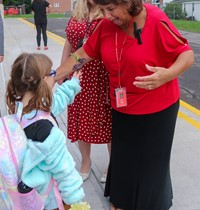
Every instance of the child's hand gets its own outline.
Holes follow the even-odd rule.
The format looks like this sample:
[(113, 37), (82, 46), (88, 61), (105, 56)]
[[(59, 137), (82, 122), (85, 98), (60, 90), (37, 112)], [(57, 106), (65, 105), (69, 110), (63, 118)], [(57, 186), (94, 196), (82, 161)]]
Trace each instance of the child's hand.
[(80, 80), (81, 82), (82, 80), (82, 73), (80, 69), (79, 71), (75, 71), (73, 74), (73, 78), (74, 77)]
[(56, 82), (59, 84), (60, 85), (65, 81), (62, 79)]

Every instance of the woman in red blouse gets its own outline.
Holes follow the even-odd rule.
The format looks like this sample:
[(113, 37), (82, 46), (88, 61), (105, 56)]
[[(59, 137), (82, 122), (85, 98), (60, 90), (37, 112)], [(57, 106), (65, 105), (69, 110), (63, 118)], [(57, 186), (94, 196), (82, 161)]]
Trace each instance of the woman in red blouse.
[(158, 8), (150, 4), (145, 4), (140, 0), (94, 0), (100, 6), (105, 18), (83, 46), (58, 68), (56, 80), (63, 79), (71, 72), (77, 70), (86, 63), (96, 58), (102, 59), (109, 73), (111, 105), (113, 109), (112, 114), (112, 138), (111, 155), (105, 191), (105, 196), (109, 198), (111, 205), (111, 210), (168, 210), (172, 205), (172, 188), (170, 174), (170, 157), (179, 103), (180, 93), (177, 77), (189, 68), (194, 63), (194, 57), (193, 52), (186, 39), (182, 37), (178, 31), (163, 12)]

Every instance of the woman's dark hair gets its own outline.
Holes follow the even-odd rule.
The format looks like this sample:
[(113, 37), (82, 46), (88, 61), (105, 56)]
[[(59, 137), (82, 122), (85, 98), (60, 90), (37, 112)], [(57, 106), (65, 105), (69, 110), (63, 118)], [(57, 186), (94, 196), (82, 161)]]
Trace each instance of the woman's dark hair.
[(130, 15), (135, 16), (139, 14), (142, 10), (143, 8), (143, 4), (142, 0), (94, 0), (95, 3), (99, 5), (105, 5), (112, 4), (116, 5), (125, 4), (130, 4), (131, 2), (131, 5), (128, 11)]

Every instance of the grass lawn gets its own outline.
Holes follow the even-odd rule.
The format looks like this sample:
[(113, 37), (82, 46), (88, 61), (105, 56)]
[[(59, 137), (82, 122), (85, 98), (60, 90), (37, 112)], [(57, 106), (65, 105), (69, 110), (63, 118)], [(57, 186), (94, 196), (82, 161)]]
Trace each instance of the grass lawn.
[[(171, 20), (173, 23), (177, 28), (177, 29), (182, 30), (194, 32), (200, 33), (200, 21), (196, 21), (180, 20)], [(7, 18), (33, 18), (33, 14), (28, 14), (24, 15), (7, 15), (3, 17)], [(68, 14), (48, 14), (47, 17), (50, 18), (65, 18), (70, 17), (70, 13), (66, 13)]]
[(200, 21), (196, 21), (180, 20), (171, 20), (173, 23), (177, 28), (177, 29), (182, 30), (194, 32), (200, 33)]

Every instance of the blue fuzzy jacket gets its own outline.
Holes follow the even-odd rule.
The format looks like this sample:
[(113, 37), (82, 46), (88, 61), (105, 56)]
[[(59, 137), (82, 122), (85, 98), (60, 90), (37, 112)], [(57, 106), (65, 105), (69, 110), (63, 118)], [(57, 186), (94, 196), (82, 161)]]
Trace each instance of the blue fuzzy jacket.
[[(63, 200), (66, 204), (70, 204), (80, 202), (84, 196), (84, 192), (82, 186), (82, 179), (78, 172), (75, 168), (75, 163), (73, 159), (66, 146), (66, 137), (62, 130), (57, 127), (58, 126), (53, 126), (50, 135), (46, 138), (44, 142), (38, 142), (28, 139), (28, 149), (25, 155), (21, 177), (23, 182), (27, 185), (33, 188), (36, 188), (40, 194), (45, 194), (49, 185), (50, 181), (52, 177), (57, 181), (59, 190), (61, 192), (61, 196)], [(73, 78), (65, 82), (55, 90), (57, 91), (54, 93), (53, 100), (52, 113), (56, 116), (62, 113), (66, 109), (67, 105), (73, 103), (75, 96), (80, 92), (81, 88), (79, 84), (79, 79)], [(52, 209), (57, 207), (55, 201), (53, 191), (51, 191), (45, 203), (45, 209)], [(30, 113), (23, 116), (29, 119), (36, 113), (34, 111)]]

